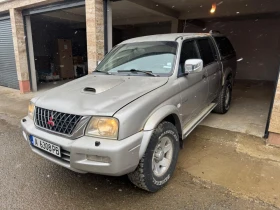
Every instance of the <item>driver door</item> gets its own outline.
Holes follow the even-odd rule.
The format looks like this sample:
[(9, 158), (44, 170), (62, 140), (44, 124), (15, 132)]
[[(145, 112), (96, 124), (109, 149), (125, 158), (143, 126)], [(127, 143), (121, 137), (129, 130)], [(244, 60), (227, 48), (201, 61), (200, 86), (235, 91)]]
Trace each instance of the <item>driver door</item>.
[(185, 40), (182, 45), (180, 57), (178, 76), (179, 83), (181, 92), (180, 92), (182, 103), (181, 102), (180, 112), (182, 119), (183, 124), (185, 125), (197, 114), (204, 108), (207, 100), (208, 94), (208, 85), (207, 72), (204, 67), (202, 71), (196, 72), (191, 73), (193, 74), (185, 75), (185, 69), (184, 65), (186, 60), (191, 59), (201, 59), (195, 40)]

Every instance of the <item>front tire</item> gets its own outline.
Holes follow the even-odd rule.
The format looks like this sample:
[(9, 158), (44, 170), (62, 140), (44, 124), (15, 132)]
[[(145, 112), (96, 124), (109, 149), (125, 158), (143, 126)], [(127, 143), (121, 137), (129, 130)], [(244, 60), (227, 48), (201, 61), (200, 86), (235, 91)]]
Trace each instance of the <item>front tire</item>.
[(165, 122), (160, 123), (153, 133), (144, 156), (141, 159), (138, 166), (134, 172), (128, 174), (130, 181), (138, 187), (151, 192), (155, 192), (159, 190), (164, 186), (165, 186), (171, 177), (175, 169), (178, 157), (179, 149), (179, 137), (178, 132), (176, 128), (172, 123), (163, 121)]

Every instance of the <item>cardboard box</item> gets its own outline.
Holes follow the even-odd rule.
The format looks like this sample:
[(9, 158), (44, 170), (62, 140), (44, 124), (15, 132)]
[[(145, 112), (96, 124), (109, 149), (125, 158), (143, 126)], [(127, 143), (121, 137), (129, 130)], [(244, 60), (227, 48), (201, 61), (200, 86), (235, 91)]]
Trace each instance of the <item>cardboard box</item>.
[(58, 39), (57, 42), (56, 48), (55, 63), (56, 69), (62, 79), (72, 78), (76, 75), (75, 74), (73, 67), (72, 47), (72, 45), (71, 40), (62, 39)]
[(72, 56), (72, 44), (71, 40), (63, 39), (58, 39), (57, 42), (58, 45), (57, 46), (58, 52), (61, 53), (71, 54)]

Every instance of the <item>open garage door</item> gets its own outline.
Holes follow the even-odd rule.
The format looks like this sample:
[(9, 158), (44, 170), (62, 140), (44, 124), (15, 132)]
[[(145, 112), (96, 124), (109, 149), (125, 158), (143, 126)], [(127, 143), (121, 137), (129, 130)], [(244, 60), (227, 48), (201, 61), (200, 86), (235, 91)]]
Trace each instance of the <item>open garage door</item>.
[(87, 52), (86, 29), (85, 6), (85, 0), (69, 0), (35, 8), (27, 9), (22, 13), (25, 17), (28, 45), (29, 59), (32, 84), (32, 90), (34, 91), (52, 88), (60, 85), (72, 80), (83, 76), (87, 74)]
[(19, 89), (19, 85), (17, 76), (15, 60), (14, 53), (14, 49), (13, 42), (11, 25), (9, 17), (3, 17), (5, 18), (0, 18), (0, 86), (5, 86), (10, 88)]

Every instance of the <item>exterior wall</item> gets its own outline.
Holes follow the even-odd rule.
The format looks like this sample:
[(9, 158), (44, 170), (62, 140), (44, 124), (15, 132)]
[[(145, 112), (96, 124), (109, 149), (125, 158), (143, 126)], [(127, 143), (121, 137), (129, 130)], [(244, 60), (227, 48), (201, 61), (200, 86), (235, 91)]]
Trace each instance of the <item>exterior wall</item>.
[(274, 101), (273, 109), (272, 109), (270, 125), (269, 130), (270, 132), (279, 133), (280, 135), (280, 83), (279, 81), (280, 77), (279, 77), (275, 96)]
[(26, 47), (25, 36), (24, 25), (21, 11), (20, 10), (10, 9), (10, 15), (12, 30), (13, 41), (14, 47), (15, 58), (17, 73), (18, 79), (19, 81), (19, 85), (21, 93), (30, 92), (30, 87), (29, 76), (28, 65)]
[(269, 128), (269, 132), (268, 143), (272, 145), (275, 145), (280, 146), (280, 82), (280, 78), (279, 76), (275, 95), (273, 107), (271, 115), (270, 123)]
[(8, 1), (1, 3), (0, 4), (0, 12), (4, 12), (14, 8), (15, 10), (15, 8), (20, 9), (18, 8), (23, 9), (38, 6), (39, 6), (52, 3), (55, 2), (62, 1), (64, 0), (8, 0)]
[(98, 61), (103, 59), (104, 53), (104, 27), (103, 6), (103, 0), (85, 0), (86, 6), (86, 20), (87, 40), (88, 62), (88, 72), (90, 73), (95, 70)]

